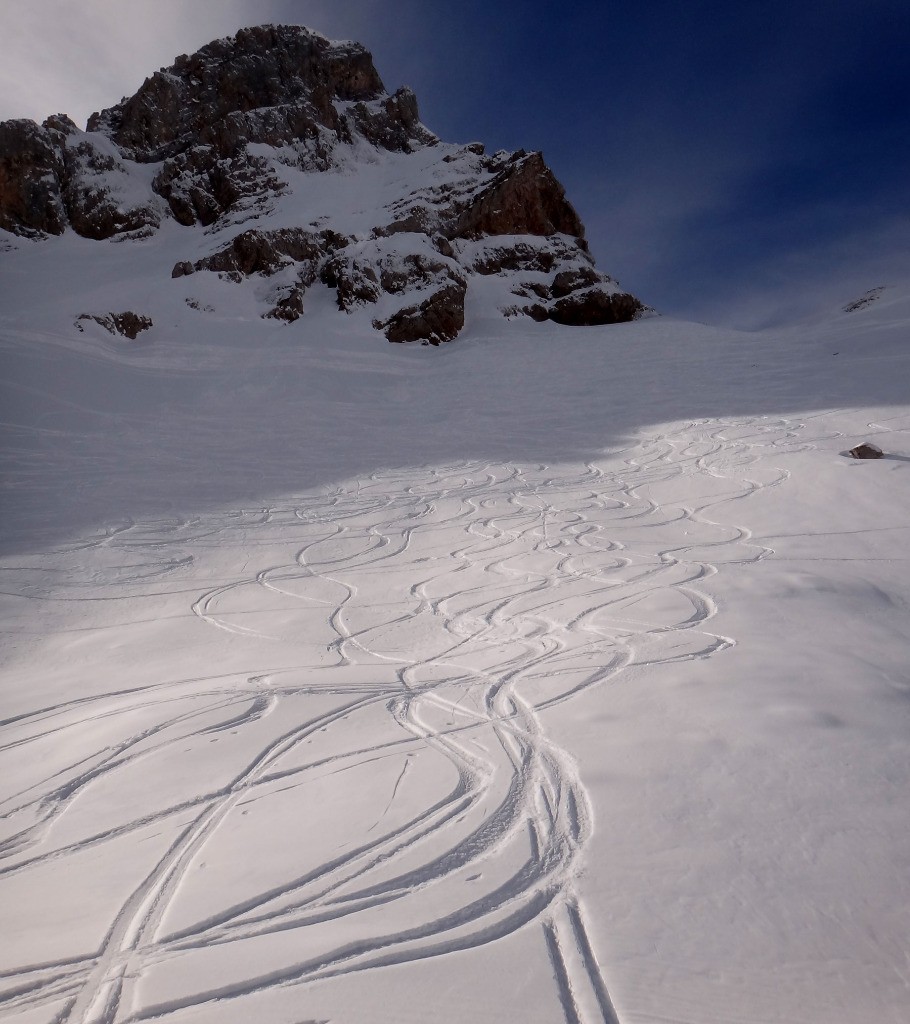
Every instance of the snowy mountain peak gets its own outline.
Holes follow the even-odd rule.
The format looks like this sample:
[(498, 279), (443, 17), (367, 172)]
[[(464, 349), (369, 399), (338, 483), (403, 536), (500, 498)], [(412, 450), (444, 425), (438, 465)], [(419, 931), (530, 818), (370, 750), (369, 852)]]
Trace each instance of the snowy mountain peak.
[[(336, 291), (336, 307), (350, 314), (365, 309), (370, 324), (392, 341), (449, 342), (463, 329), (467, 291), (480, 288), (502, 313), (573, 325), (616, 323), (636, 318), (645, 307), (593, 267), (580, 219), (540, 153), (485, 153), (482, 144), (445, 145), (420, 122), (416, 98), (407, 87), (388, 94), (367, 50), (356, 42), (333, 42), (303, 27), (264, 25), (213, 42), (147, 78), (135, 95), (92, 116), (84, 133), (64, 114), (40, 124), (21, 119), (0, 124), (0, 228), (35, 240), (71, 231), (90, 239), (139, 242), (157, 234), (168, 220), (193, 230), (182, 235), (176, 257), (149, 272), (177, 279), (205, 270), (253, 291), (263, 316), (293, 323), (307, 308), (306, 291), (321, 284)], [(94, 317), (111, 310), (79, 310)], [(154, 309), (134, 311), (155, 319)]]
[(88, 129), (109, 135), (129, 158), (143, 162), (158, 162), (199, 145), (213, 146), (221, 158), (230, 158), (246, 143), (282, 145), (319, 134), (321, 128), (345, 137), (353, 126), (345, 125), (344, 104), (370, 104), (356, 122), (375, 146), (399, 150), (435, 139), (419, 125), (415, 98), (409, 90), (400, 90), (392, 103), (366, 49), (354, 42), (334, 43), (303, 27), (268, 25), (240, 30), (233, 38), (215, 40), (192, 55), (179, 56), (172, 66), (152, 74), (132, 97), (89, 118)]

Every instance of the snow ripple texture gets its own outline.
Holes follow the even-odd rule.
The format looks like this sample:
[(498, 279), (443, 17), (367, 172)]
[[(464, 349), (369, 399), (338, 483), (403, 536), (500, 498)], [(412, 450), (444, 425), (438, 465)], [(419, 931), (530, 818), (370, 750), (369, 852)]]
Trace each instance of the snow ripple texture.
[[(0, 898), (73, 871), (104, 871), (107, 850), (144, 848), (99, 945), (86, 953), (76, 939), (60, 955), (0, 973), (0, 1015), (46, 1011), (39, 1019), (84, 1024), (181, 1019), (191, 1010), (255, 993), (450, 954), (536, 928), (566, 1021), (589, 1024), (623, 1019), (595, 940), (604, 930), (584, 901), (583, 851), (596, 823), (572, 754), (547, 739), (547, 711), (591, 688), (621, 684), (629, 667), (713, 657), (735, 641), (710, 629), (717, 607), (699, 585), (723, 563), (758, 561), (770, 551), (729, 521), (738, 501), (785, 478), (754, 453), (798, 448), (798, 425), (762, 418), (750, 423), (695, 422), (586, 465), (557, 467), (475, 463), (375, 474), (350, 486), (256, 510), (230, 510), (185, 521), (125, 523), (47, 557), (61, 584), (42, 591), (40, 565), (7, 571), (5, 590), (29, 600), (91, 602), (176, 594), (190, 626), (225, 648), (226, 675), (214, 655), (205, 673), (84, 695), (4, 722), (2, 753), (29, 758), (36, 775), (29, 786), (3, 793)], [(662, 506), (648, 497), (649, 485), (695, 475), (706, 481), (704, 503)], [(231, 576), (193, 593), (194, 565), (213, 549), (240, 552)], [(257, 658), (239, 673), (230, 658)]]

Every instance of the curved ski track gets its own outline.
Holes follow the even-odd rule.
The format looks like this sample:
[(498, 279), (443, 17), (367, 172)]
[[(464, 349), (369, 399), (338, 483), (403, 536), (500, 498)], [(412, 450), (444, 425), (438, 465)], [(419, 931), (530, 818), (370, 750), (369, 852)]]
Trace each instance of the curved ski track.
[[(272, 509), (233, 512), (180, 523), (125, 523), (77, 547), (130, 554), (116, 581), (161, 583), (193, 558), (178, 552), (231, 543), (231, 531), (241, 530), (247, 549), (282, 543), (297, 556), (275, 566), (246, 563), (241, 575), (187, 601), (201, 621), (228, 634), (299, 651), (297, 662), (246, 674), (174, 681), (73, 701), (4, 722), (2, 752), (52, 739), (79, 752), (79, 732), (93, 721), (144, 714), (149, 722), (100, 751), (90, 749), (25, 792), (4, 793), (0, 811), (12, 830), (0, 847), (0, 886), (28, 885), (32, 871), (51, 862), (65, 872), (69, 857), (159, 823), (172, 829), (170, 845), (121, 906), (95, 953), (0, 973), (0, 1015), (47, 1007), (59, 1024), (108, 1024), (175, 1017), (202, 1003), (472, 948), (528, 927), (538, 927), (567, 1022), (619, 1022), (598, 961), (579, 881), (581, 853), (594, 824), (587, 794), (570, 754), (547, 740), (544, 709), (618, 678), (626, 667), (710, 657), (735, 642), (708, 629), (717, 607), (697, 586), (724, 562), (755, 562), (770, 552), (726, 520), (732, 504), (787, 477), (758, 463), (765, 455), (808, 447), (799, 422), (760, 420), (692, 423), (581, 467), (462, 464), (419, 471), (375, 474), (353, 486)], [(212, 910), (173, 918), (199, 858), (216, 841), (226, 850), (240, 810), (291, 791), (306, 816), (308, 780), (388, 761), (393, 783), (353, 839), (321, 863), (277, 864), (267, 881)], [(121, 772), (163, 751), (177, 759), (188, 737), (255, 731), (256, 753), (237, 763), (228, 782), (199, 780), (194, 793), (175, 805), (142, 809), (80, 840), (55, 843), (55, 831), (77, 799), (90, 808), (95, 786), (116, 787)], [(255, 947), (261, 941), (278, 951), (238, 972), (236, 966), (149, 1002), (142, 980), (187, 957)], [(434, 798), (421, 805), (401, 796), (431, 761), (449, 772)], [(659, 504), (646, 495), (650, 487), (687, 477), (686, 495), (708, 492), (696, 504)], [(5, 591), (41, 600), (29, 578), (7, 569)], [(366, 715), (389, 726), (372, 734), (352, 727)], [(330, 709), (307, 715), (309, 697), (334, 697)], [(318, 620), (324, 641), (315, 660), (310, 624)], [(673, 595), (667, 611), (646, 610), (649, 599)], [(282, 606), (282, 623), (269, 625), (275, 601)], [(300, 946), (281, 945), (282, 936), (301, 936)], [(97, 582), (81, 585), (97, 600)]]

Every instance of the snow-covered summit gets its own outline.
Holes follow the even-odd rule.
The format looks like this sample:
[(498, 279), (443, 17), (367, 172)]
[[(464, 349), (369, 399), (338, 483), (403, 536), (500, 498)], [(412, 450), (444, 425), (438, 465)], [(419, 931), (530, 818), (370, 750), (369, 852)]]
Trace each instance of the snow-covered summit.
[[(539, 152), (485, 154), (482, 144), (446, 145), (420, 122), (416, 98), (409, 88), (388, 94), (367, 50), (357, 43), (332, 41), (303, 27), (264, 25), (213, 42), (150, 76), (133, 96), (92, 116), (84, 133), (64, 114), (40, 124), (21, 119), (0, 124), (0, 229), (39, 240), (69, 231), (97, 240), (140, 242), (159, 233), (167, 220), (194, 230), (174, 235), (150, 257), (149, 275), (168, 278), (206, 270), (224, 274), (268, 300), (260, 314), (292, 322), (304, 312), (306, 291), (320, 283), (336, 290), (339, 309), (372, 308), (371, 323), (391, 340), (448, 342), (463, 329), (466, 292), (479, 277), (495, 279), (483, 288), (500, 312), (573, 325), (615, 323), (635, 318), (645, 307), (595, 268), (585, 242), (583, 224)], [(155, 320), (155, 309), (134, 310)], [(72, 309), (73, 317), (99, 310)]]
[[(247, 142), (266, 142), (275, 146), (293, 142), (326, 128), (340, 135), (349, 133), (337, 104), (391, 100), (366, 49), (357, 43), (334, 43), (303, 27), (266, 25), (242, 30), (232, 38), (214, 41), (190, 56), (180, 55), (171, 67), (158, 71), (145, 81), (136, 94), (115, 106), (92, 115), (87, 128), (110, 134), (126, 155), (146, 163), (172, 157), (200, 144), (214, 146), (222, 157), (230, 157)], [(419, 125), (413, 93), (405, 89), (395, 94), (395, 103), (385, 103), (387, 116), (383, 125), (372, 123), (383, 118), (366, 118), (357, 125), (378, 147), (402, 149), (436, 139)]]

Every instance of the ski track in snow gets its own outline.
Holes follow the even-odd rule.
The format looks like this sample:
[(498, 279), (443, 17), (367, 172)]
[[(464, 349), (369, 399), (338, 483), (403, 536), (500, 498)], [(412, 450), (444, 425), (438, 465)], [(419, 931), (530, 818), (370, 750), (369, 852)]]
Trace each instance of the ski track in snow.
[[(723, 562), (755, 562), (771, 552), (729, 521), (739, 501), (787, 479), (765, 456), (812, 447), (800, 422), (763, 418), (692, 423), (581, 467), (466, 464), (375, 474), (351, 487), (254, 512), (238, 511), (175, 523), (124, 523), (72, 548), (90, 561), (94, 548), (123, 553), (116, 582), (162, 586), (176, 569), (192, 566), (187, 550), (230, 543), (230, 530), (242, 530), (248, 559), (241, 574), (185, 601), (203, 623), (230, 636), (299, 650), (299, 661), (246, 674), (186, 679), (80, 698), (4, 722), (2, 751), (53, 741), (74, 758), (24, 792), (3, 792), (0, 813), (9, 830), (0, 848), (0, 888), (26, 886), (37, 869), (67, 870), (69, 858), (157, 824), (173, 838), (151, 870), (135, 884), (94, 953), (0, 973), (0, 1015), (47, 1008), (54, 1021), (89, 1024), (172, 1019), (205, 1003), (451, 953), (503, 938), (522, 928), (537, 928), (566, 1022), (618, 1024), (623, 1014), (608, 994), (609, 966), (599, 960), (580, 873), (584, 845), (594, 826), (588, 795), (570, 754), (547, 739), (546, 710), (590, 688), (619, 680), (627, 667), (711, 657), (736, 642), (708, 629), (717, 608), (699, 586)], [(292, 794), (299, 817), (310, 813), (306, 786), (361, 768), (356, 787), (377, 771), (376, 798), (354, 835), (320, 863), (280, 859), (231, 903), (179, 914), (197, 867), (215, 843), (229, 862), (238, 817), (281, 796), (280, 815)], [(177, 761), (194, 738), (249, 735), (256, 741), (238, 755), (227, 782), (198, 778), (194, 792), (173, 806), (135, 807), (94, 834), (59, 842), (56, 834), (76, 805), (89, 816), (96, 787), (115, 792), (122, 774), (163, 753)], [(659, 504), (645, 492), (683, 476), (707, 483), (700, 505)], [(124, 721), (120, 742), (96, 750), (80, 738), (91, 722)], [(444, 773), (435, 800), (415, 804), (413, 784), (431, 763)], [(160, 973), (204, 954), (204, 969), (162, 988), (153, 983)], [(255, 548), (283, 544), (297, 556), (282, 565), (256, 565)], [(98, 583), (89, 580), (81, 593), (61, 590), (70, 599), (98, 600)], [(17, 595), (43, 600), (25, 575)], [(224, 951), (229, 969), (210, 970)], [(5, 592), (20, 578), (7, 569)]]

